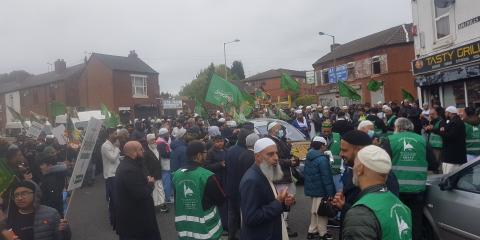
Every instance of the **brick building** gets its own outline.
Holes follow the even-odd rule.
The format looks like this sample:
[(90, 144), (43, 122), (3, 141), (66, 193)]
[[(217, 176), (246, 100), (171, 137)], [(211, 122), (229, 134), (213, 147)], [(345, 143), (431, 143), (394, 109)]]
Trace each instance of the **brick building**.
[(299, 95), (314, 94), (314, 90), (313, 85), (306, 84), (306, 71), (299, 71), (284, 69), (273, 69), (249, 77), (241, 81), (255, 89), (261, 89), (265, 92), (271, 96), (272, 101), (277, 101), (280, 97), (280, 101), (286, 101), (288, 97), (288, 93), (280, 88), (280, 81), (282, 74), (287, 74), (291, 76), (295, 80), (300, 83), (300, 90)]
[[(411, 31), (411, 24), (403, 24), (352, 41), (341, 45), (331, 46), (331, 50), (334, 50), (317, 60), (313, 65), (316, 77), (316, 88), (319, 98), (320, 105), (333, 106), (349, 105), (355, 103), (349, 99), (339, 96), (336, 80), (344, 81), (355, 89), (362, 98), (361, 103), (375, 103), (379, 101), (384, 102), (394, 101), (398, 103), (403, 100), (401, 88), (403, 88), (415, 96), (414, 79), (412, 75), (410, 63), (414, 58), (413, 38)], [(367, 83), (373, 79), (383, 83), (383, 87), (376, 92), (372, 92), (367, 89)], [(334, 59), (336, 64), (336, 78), (334, 68)]]
[(159, 109), (159, 92), (158, 73), (139, 58), (135, 51), (131, 51), (128, 57), (116, 56), (94, 53), (84, 63), (68, 67), (63, 59), (57, 60), (54, 65), (54, 71), (29, 77), (20, 81), (0, 82), (0, 127), (4, 127), (6, 122), (14, 121), (6, 106), (12, 107), (24, 116), (29, 116), (31, 111), (49, 117), (49, 102), (58, 101), (70, 106), (76, 107), (78, 111), (89, 110), (98, 110), (101, 104), (105, 104), (111, 111), (118, 112), (123, 121), (137, 117), (157, 116)]

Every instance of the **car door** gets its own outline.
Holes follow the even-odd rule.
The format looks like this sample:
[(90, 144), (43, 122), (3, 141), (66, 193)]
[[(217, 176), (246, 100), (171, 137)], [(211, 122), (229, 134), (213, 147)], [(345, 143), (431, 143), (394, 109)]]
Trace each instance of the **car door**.
[(480, 160), (469, 166), (449, 177), (452, 184), (450, 190), (444, 190), (436, 189), (436, 196), (428, 203), (430, 207), (435, 208), (432, 212), (432, 216), (435, 221), (439, 231), (441, 239), (455, 240), (458, 239), (480, 239), (480, 226), (479, 222), (480, 210)]

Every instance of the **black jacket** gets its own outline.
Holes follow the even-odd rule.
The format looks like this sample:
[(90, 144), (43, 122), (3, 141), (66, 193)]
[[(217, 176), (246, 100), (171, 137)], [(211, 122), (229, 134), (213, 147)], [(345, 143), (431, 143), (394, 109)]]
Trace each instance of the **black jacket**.
[(162, 174), (161, 161), (155, 155), (148, 147), (145, 147), (144, 160), (145, 167), (148, 173), (148, 175), (153, 177), (157, 180), (162, 178)]
[(239, 202), (239, 198), (240, 198), (238, 189), (240, 181), (242, 177), (246, 170), (250, 167), (251, 163), (246, 163), (241, 160), (241, 156), (248, 151), (245, 146), (243, 146), (238, 143), (229, 149), (228, 149), (225, 157), (226, 161), (226, 185), (225, 189), (229, 200)]
[(147, 177), (141, 160), (134, 160), (127, 156), (120, 163), (117, 169), (116, 173), (114, 190), (115, 198), (116, 229), (118, 234), (123, 237), (136, 238), (140, 239), (156, 236), (160, 239), (160, 235), (156, 218), (154, 205), (152, 196), (153, 186), (148, 184)]
[(387, 132), (387, 128), (385, 124), (378, 116), (370, 114), (370, 115), (367, 116), (366, 119), (374, 123), (374, 127), (377, 129), (383, 130), (382, 131), (383, 133)]
[(465, 125), (458, 115), (454, 115), (446, 125), (442, 133), (443, 143), (444, 162), (454, 164), (463, 164), (467, 162), (466, 157), (466, 134)]
[(64, 164), (60, 163), (51, 167), (49, 171), (43, 177), (40, 187), (42, 194), (41, 200), (41, 204), (56, 209), (63, 218), (64, 213), (63, 208), (63, 191), (66, 185), (67, 169)]

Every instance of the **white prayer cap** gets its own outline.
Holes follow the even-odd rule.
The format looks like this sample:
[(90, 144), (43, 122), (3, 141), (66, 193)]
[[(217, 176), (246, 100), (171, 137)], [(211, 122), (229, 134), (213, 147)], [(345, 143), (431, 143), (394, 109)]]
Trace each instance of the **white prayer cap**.
[(231, 121), (227, 121), (226, 124), (228, 127), (237, 127), (237, 125), (236, 121), (232, 120)]
[(457, 108), (453, 106), (448, 106), (450, 107), (447, 107), (445, 111), (448, 112), (455, 114), (458, 114), (458, 110)]
[(298, 105), (298, 109), (303, 109), (303, 105), (300, 105), (299, 107)]
[(254, 153), (258, 153), (262, 151), (266, 148), (271, 146), (275, 146), (276, 145), (274, 141), (272, 139), (268, 138), (262, 138), (258, 140), (257, 140), (254, 145)]
[(272, 122), (267, 125), (267, 131), (268, 131), (277, 125), (280, 125), (280, 123), (275, 121)]
[(309, 106), (306, 106), (306, 109), (311, 109), (313, 107)]
[(156, 122), (157, 123), (161, 123), (163, 121), (160, 119), (156, 119), (155, 123)]
[(146, 138), (147, 142), (149, 142), (153, 140), (155, 140), (155, 134), (151, 133), (153, 134), (147, 134)]
[(386, 106), (383, 106), (383, 111), (392, 111), (392, 109), (388, 106), (384, 105)]
[(328, 110), (331, 109), (327, 106), (324, 106), (323, 108), (324, 110)]
[(315, 142), (320, 142), (325, 145), (327, 145), (327, 143), (326, 139), (320, 136), (315, 136), (312, 141)]
[(223, 118), (221, 118), (217, 120), (219, 121), (217, 122), (221, 123), (225, 123), (226, 120)]
[(382, 105), (382, 101), (378, 101), (377, 103), (378, 105)]
[(357, 154), (357, 158), (363, 165), (369, 169), (378, 173), (384, 174), (388, 174), (390, 171), (392, 166), (390, 157), (386, 151), (379, 147), (374, 145), (370, 145), (361, 149)]
[(297, 114), (302, 114), (302, 110), (300, 109), (299, 109), (294, 112)]
[(194, 117), (198, 117), (199, 115), (196, 113), (194, 113)]
[(216, 113), (219, 114), (220, 112), (221, 111), (217, 110)]
[(167, 128), (161, 128), (159, 131), (159, 135), (163, 135), (169, 132)]
[(182, 128), (178, 130), (175, 137), (177, 138), (181, 138), (185, 135), (186, 131), (186, 129)]
[(365, 127), (370, 126), (374, 126), (373, 122), (372, 122), (368, 120), (363, 120), (365, 121), (361, 121), (358, 126), (357, 129), (358, 130), (360, 130), (364, 128)]
[(348, 106), (342, 106), (342, 109), (347, 110), (348, 110)]
[(53, 135), (46, 135), (46, 139), (53, 139), (56, 137)]
[(290, 111), (292, 111), (292, 112), (296, 110), (293, 108), (291, 108)]

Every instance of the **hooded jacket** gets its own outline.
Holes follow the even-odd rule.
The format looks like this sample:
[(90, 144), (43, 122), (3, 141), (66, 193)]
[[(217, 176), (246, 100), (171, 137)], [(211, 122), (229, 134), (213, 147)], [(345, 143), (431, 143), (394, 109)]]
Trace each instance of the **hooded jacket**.
[(305, 161), (304, 176), (305, 177), (304, 188), (305, 195), (311, 197), (333, 197), (335, 194), (335, 187), (331, 170), (328, 156), (321, 153), (317, 150), (311, 149), (308, 153)]
[(170, 168), (172, 172), (176, 171), (177, 170), (181, 167), (185, 165), (186, 165), (187, 161), (186, 151), (187, 145), (184, 139), (181, 138), (179, 139), (174, 140), (170, 146), (172, 151), (170, 155)]

